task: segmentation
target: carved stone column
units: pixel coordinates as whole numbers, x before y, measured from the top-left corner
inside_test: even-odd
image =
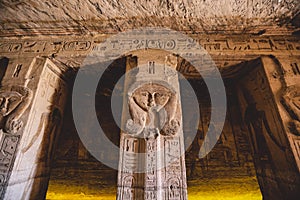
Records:
[[[36,58],[18,59],[11,59],[3,77],[2,84],[0,91],[0,115],[0,183],[0,189],[1,199],[44,199],[46,194],[49,178],[51,160],[55,141],[61,124],[66,96],[66,77],[64,76],[66,68],[60,67],[50,60],[45,58],[37,57]]]
[[[244,116],[244,120],[249,132],[249,138],[252,144],[253,158],[256,170],[258,180],[264,199],[280,200],[283,199],[298,199],[300,193],[299,154],[299,135],[297,132],[297,126],[298,122],[297,112],[299,113],[299,84],[300,79],[290,74],[284,63],[280,63],[279,60],[273,57],[263,57],[253,62],[248,63],[254,69],[242,78],[237,85],[241,106],[241,110]]]
[[[180,93],[178,77],[176,71],[166,64],[158,64],[151,60],[148,64],[138,66],[125,78],[125,85],[127,89],[124,94],[128,95],[124,98],[123,111],[123,131],[121,132],[120,155],[118,181],[118,194],[117,199],[122,200],[136,199],[183,200],[187,199],[186,168],[185,170],[184,153]]]

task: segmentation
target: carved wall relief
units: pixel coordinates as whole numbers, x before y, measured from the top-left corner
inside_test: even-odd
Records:
[[[136,182],[135,177],[134,177],[130,175],[125,177],[124,176],[123,182],[123,186],[125,186],[125,189],[123,191],[123,199],[134,199],[136,198],[134,194],[134,190],[135,182]]]
[[[0,128],[5,131],[5,132],[14,134],[15,133],[19,131],[23,124],[20,118],[29,105],[30,102],[32,98],[32,93],[29,89],[22,86],[5,86],[7,87],[3,87],[0,91]]]
[[[30,89],[20,86],[14,85],[16,86],[4,86],[0,91],[0,198],[2,198],[4,194],[13,164],[15,157],[15,153],[21,137],[21,134],[17,134],[23,126],[23,123],[20,118],[28,107],[31,101],[32,97],[32,92]]]
[[[300,86],[298,85],[294,85],[287,88],[282,97],[282,104],[284,105],[290,116],[292,118],[289,124],[290,131],[294,134],[299,136],[300,134]]]
[[[181,187],[180,187],[181,185],[180,180],[177,178],[170,178],[172,179],[168,180],[168,195],[167,199],[170,200],[176,200],[181,198]]]
[[[138,135],[143,134],[144,137],[149,138],[156,138],[159,134],[166,135],[175,135],[178,131],[180,124],[180,116],[177,111],[178,101],[176,93],[172,91],[164,86],[158,84],[152,83],[143,85],[134,91],[129,97],[129,110],[131,117],[126,124],[126,128],[128,132],[134,135]]]
[[[38,151],[38,155],[37,162],[45,162],[46,167],[50,167],[50,160],[53,150],[53,142],[55,141],[54,136],[55,138],[57,130],[59,127],[61,122],[62,116],[60,111],[56,108],[54,108],[50,113],[46,113],[46,112],[42,114],[40,122],[37,131],[34,135],[29,143],[26,147],[22,149],[23,154],[24,153],[36,142],[36,140],[41,133],[48,133],[43,135],[42,144],[39,149]]]

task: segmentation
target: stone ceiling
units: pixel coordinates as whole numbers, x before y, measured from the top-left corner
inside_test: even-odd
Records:
[[[105,33],[114,33],[125,30],[145,26],[160,26],[182,31],[196,33],[253,33],[261,31],[273,34],[277,31],[295,31],[295,27],[291,26],[294,18],[299,15],[300,5],[299,0],[47,0],[0,0],[0,36],[52,35],[78,35],[87,34],[91,35]]]

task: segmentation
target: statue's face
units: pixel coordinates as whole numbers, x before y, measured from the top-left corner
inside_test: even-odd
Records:
[[[156,105],[158,105],[162,107],[164,107],[169,100],[171,96],[171,93],[165,88],[161,88],[157,90],[154,94],[154,98]]]
[[[136,90],[133,94],[133,97],[138,106],[139,106],[144,110],[149,112],[150,108],[155,107],[155,106],[159,109],[165,106],[166,104],[169,100],[171,96],[171,91],[163,86],[156,84],[146,84]]]
[[[3,116],[5,116],[12,112],[21,102],[22,98],[21,94],[20,94],[17,92],[12,91],[10,92],[1,92],[0,95],[0,114]]]

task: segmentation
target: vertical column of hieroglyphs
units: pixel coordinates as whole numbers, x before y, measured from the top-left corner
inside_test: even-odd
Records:
[[[143,193],[142,184],[143,186],[142,174],[136,173],[142,166],[138,165],[140,159],[137,155],[143,148],[145,144],[140,138],[134,137],[128,134],[121,132],[120,143],[120,155],[119,162],[118,185],[118,195],[117,199],[143,199]],[[136,67],[137,63],[136,57],[128,56],[126,59],[126,70],[128,71],[131,69]],[[122,117],[122,124],[124,124],[126,109],[126,105],[125,101],[127,102],[126,96],[124,97]],[[125,84],[124,88],[127,88],[131,80],[127,75],[124,84]]]

